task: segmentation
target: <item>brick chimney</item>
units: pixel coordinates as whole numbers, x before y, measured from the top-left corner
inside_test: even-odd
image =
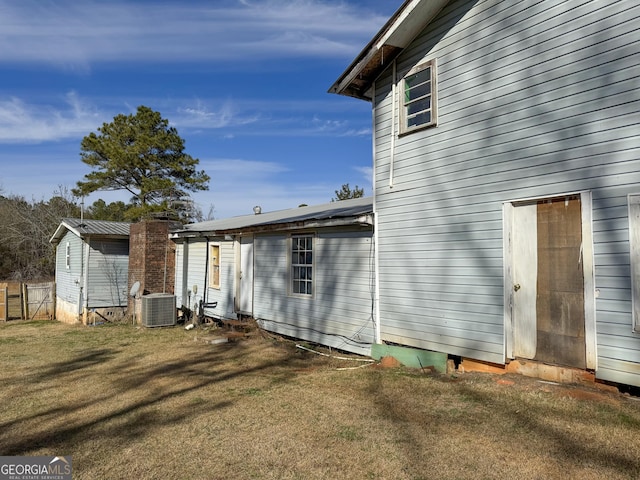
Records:
[[[143,220],[130,226],[130,237],[128,279],[129,290],[136,282],[140,282],[139,296],[151,293],[174,293],[175,267],[175,244],[169,238],[169,232],[170,222],[166,220]],[[133,312],[134,303],[132,298],[129,298],[129,311]],[[136,302],[136,318],[139,318],[140,302]]]

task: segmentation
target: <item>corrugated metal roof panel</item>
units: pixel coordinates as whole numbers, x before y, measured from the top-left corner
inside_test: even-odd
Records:
[[[118,222],[99,220],[95,220],[71,218],[64,218],[61,222],[56,231],[50,239],[50,243],[57,243],[64,234],[66,230],[71,231],[81,238],[94,235],[117,237],[129,237],[130,223],[124,222]]]
[[[353,199],[345,200],[314,206],[307,206],[290,209],[264,213],[234,217],[226,219],[207,221],[187,225],[181,230],[175,231],[176,234],[186,234],[198,232],[221,232],[285,224],[356,217],[371,214],[373,210],[373,204],[371,196]]]

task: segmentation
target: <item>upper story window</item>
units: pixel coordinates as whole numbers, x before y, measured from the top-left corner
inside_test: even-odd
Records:
[[[65,261],[66,269],[70,269],[71,251],[70,241],[66,243],[65,256]]]
[[[419,65],[411,69],[403,78],[400,85],[400,92],[401,96],[400,107],[400,134],[405,134],[428,127],[436,125],[437,121],[436,71],[436,59],[430,61]]]
[[[313,295],[313,235],[296,235],[291,237],[291,293],[298,295]]]
[[[210,245],[209,270],[209,287],[214,288],[220,288],[220,245]]]

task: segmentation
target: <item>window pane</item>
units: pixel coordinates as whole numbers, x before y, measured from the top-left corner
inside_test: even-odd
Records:
[[[430,110],[431,106],[431,97],[427,97],[423,99],[412,103],[407,106],[407,115],[412,115],[424,111]]]
[[[431,71],[430,66],[420,71],[407,77],[405,81],[407,88],[411,88],[417,85],[425,83],[430,81]]]
[[[420,84],[405,90],[405,104],[411,101],[431,94],[431,82],[425,82],[427,83]]]
[[[430,123],[431,119],[431,113],[429,111],[407,118],[407,126],[412,127]]]

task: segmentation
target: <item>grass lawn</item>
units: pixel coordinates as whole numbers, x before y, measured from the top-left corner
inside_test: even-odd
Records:
[[[640,479],[640,402],[638,398],[589,386],[557,385],[524,377],[466,373],[453,376],[441,376],[403,368],[385,369],[340,359],[316,355],[280,339],[260,336],[217,346],[202,341],[203,331],[178,328],[143,329],[125,325],[71,326],[54,322],[10,322],[0,325],[0,455],[72,455],[74,479],[530,479]]]

